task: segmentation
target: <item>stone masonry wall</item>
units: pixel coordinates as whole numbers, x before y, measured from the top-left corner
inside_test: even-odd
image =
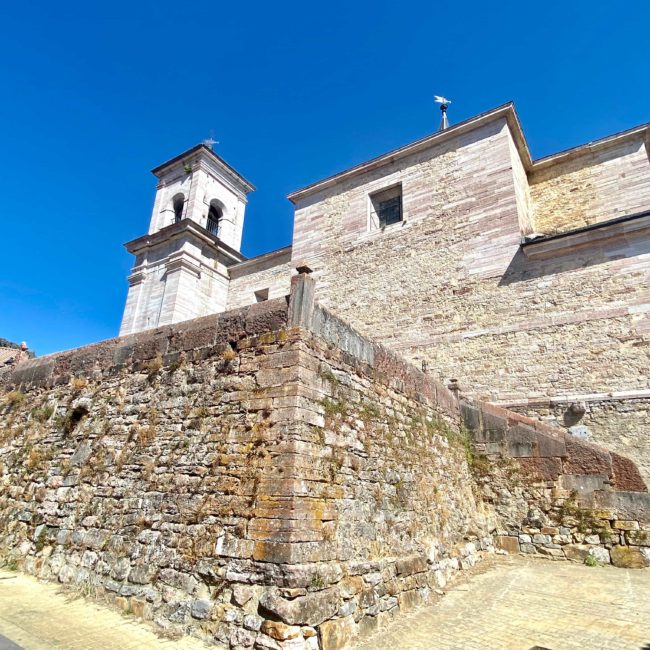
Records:
[[[555,398],[576,393],[610,393],[650,389],[649,244],[648,237],[618,238],[543,259],[528,259],[520,245],[520,214],[525,214],[526,192],[517,191],[513,168],[512,138],[505,122],[494,122],[466,135],[353,178],[297,202],[293,257],[311,266],[317,279],[316,300],[366,336],[381,342],[419,366],[423,361],[441,379],[457,378],[467,395],[491,401]],[[404,222],[376,231],[367,231],[368,194],[399,182],[403,185]],[[646,428],[637,434],[646,439],[650,434]]]
[[[225,647],[337,649],[397,614],[432,598],[459,569],[470,566],[491,546],[489,531],[497,525],[474,498],[464,443],[459,435],[459,410],[450,392],[383,348],[365,340],[320,308],[309,308],[312,332],[294,326],[298,307],[284,298],[24,363],[6,382],[0,408],[0,552],[6,561],[40,576],[69,584],[87,594],[100,594],[171,633],[190,633]]]
[[[492,533],[499,532],[501,546],[524,545],[530,507],[540,508],[550,490],[579,486],[600,503],[610,499],[617,509],[607,522],[627,525],[610,546],[583,538],[588,556],[597,545],[617,564],[622,547],[628,566],[645,563],[645,488],[633,462],[584,443],[557,439],[558,432],[540,422],[479,402],[459,402],[450,390],[381,345],[370,341],[314,301],[314,281],[304,273],[293,277],[290,297],[26,362],[4,379],[0,423],[0,555],[11,565],[109,599],[170,633],[190,633],[223,647],[307,650],[338,650],[401,613],[437,597],[455,574],[493,550]],[[478,452],[513,459],[531,474],[521,483],[497,461],[488,474]],[[473,452],[461,427],[461,412],[468,428],[480,432]],[[531,546],[553,551],[560,542],[540,537]],[[564,512],[577,513],[571,491]],[[544,495],[538,494],[538,480],[546,481]],[[555,499],[546,510],[561,507]]]
[[[606,451],[566,432],[493,405],[465,401],[460,404],[464,422],[471,434],[475,453],[479,454],[474,464],[485,502],[493,505],[498,516],[497,545],[508,552],[542,556],[553,559],[566,559],[595,564],[611,564],[625,568],[642,568],[650,566],[650,495],[636,466],[626,458]]]
[[[279,256],[275,254],[269,255],[270,263],[266,264],[252,260],[230,269],[230,280],[228,290],[228,310],[237,309],[257,302],[255,292],[268,289],[268,299],[275,299],[285,296],[289,293],[291,273],[290,255],[291,256],[290,248],[285,255]]]
[[[574,229],[646,210],[650,204],[650,168],[648,152],[642,133],[633,138],[624,139],[609,146],[583,152],[559,161],[540,162],[529,177],[534,228],[536,232],[551,234]]]
[[[525,403],[506,404],[507,409],[532,417],[537,417],[547,424],[564,428],[573,434],[629,457],[635,458],[639,469],[646,483],[650,485],[650,396],[642,392],[617,398],[601,395],[575,395],[571,398],[558,400],[530,400]]]

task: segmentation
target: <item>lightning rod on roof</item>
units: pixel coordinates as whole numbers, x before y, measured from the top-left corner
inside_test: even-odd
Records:
[[[446,98],[442,96],[434,95],[434,101],[440,104],[440,109],[442,114],[439,129],[439,132],[448,128],[449,124],[447,116],[447,108],[452,102]]]

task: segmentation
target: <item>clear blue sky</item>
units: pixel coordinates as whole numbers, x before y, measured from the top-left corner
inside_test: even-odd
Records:
[[[257,186],[247,209],[243,252],[250,256],[291,243],[292,207],[284,196],[296,188],[437,130],[439,115],[433,93],[453,98],[450,119],[453,123],[514,99],[534,158],[650,121],[649,1],[493,2],[255,2],[241,3],[195,0],[190,3],[116,0],[109,2],[4,2],[0,44],[2,80],[0,87],[2,256],[0,260],[0,336],[27,343],[40,355],[117,335],[132,261],[121,244],[147,231],[156,182],[149,170],[215,132],[216,151]]]

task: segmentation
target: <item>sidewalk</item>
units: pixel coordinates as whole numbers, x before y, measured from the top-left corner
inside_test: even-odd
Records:
[[[92,650],[205,650],[208,646],[195,639],[186,637],[177,642],[158,638],[149,627],[99,604],[64,593],[58,585],[40,582],[30,576],[0,570],[0,650]]]
[[[476,574],[451,586],[447,594],[436,604],[403,617],[359,646],[358,650],[530,650],[537,647],[553,650],[650,650],[650,569],[630,570],[609,567],[589,567],[574,563],[511,557],[487,566],[483,569],[478,565]]]

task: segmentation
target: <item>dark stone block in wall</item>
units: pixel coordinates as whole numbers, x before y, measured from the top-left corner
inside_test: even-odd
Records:
[[[525,425],[517,424],[509,428],[507,435],[507,443],[509,455],[516,458],[538,456],[538,443],[537,439],[538,435],[535,430]]]
[[[183,323],[174,326],[169,345],[168,352],[185,351],[211,346],[215,340],[218,323],[218,316],[212,315]]]
[[[606,476],[612,476],[612,464],[611,457],[609,452],[584,442],[568,434],[565,439],[566,443],[567,456],[563,460],[563,473],[568,474],[598,474]]]
[[[565,436],[559,437],[563,433],[558,431],[558,437],[539,432],[537,432],[537,455],[544,457],[563,457],[567,455]]]
[[[257,335],[268,332],[281,330],[287,326],[287,319],[288,307],[286,298],[282,298],[276,300],[266,301],[252,305],[247,313],[245,321],[245,329],[248,336]]]
[[[635,463],[629,459],[612,452],[611,455],[613,473],[612,482],[616,489],[626,491],[632,491],[647,492],[647,487],[644,482]]]
[[[172,333],[172,329],[168,327],[151,332],[147,332],[143,335],[137,335],[133,351],[133,361],[144,361],[166,354],[169,344],[169,340]]]
[[[39,384],[47,382],[52,375],[55,363],[54,359],[35,359],[20,364],[13,372],[10,379],[12,383],[16,385],[32,383]]]
[[[482,440],[488,442],[495,442],[504,441],[506,437],[506,432],[508,427],[506,419],[499,416],[483,410],[482,413],[483,428]]]
[[[219,314],[216,333],[216,342],[235,343],[246,336],[246,319],[248,308],[235,310]]]
[[[113,364],[116,366],[121,366],[130,363],[135,345],[135,340],[132,338],[121,341],[114,350],[113,359]]]
[[[526,457],[517,459],[523,472],[527,474],[533,479],[547,481],[555,481],[562,472],[562,464],[560,458],[548,457]]]
[[[467,429],[473,432],[478,432],[481,426],[480,411],[479,409],[465,402],[460,402],[460,412],[464,424]]]
[[[74,351],[70,357],[68,371],[74,375],[91,373],[96,367],[102,369],[109,368],[113,362],[114,351],[117,343],[117,339],[111,339],[97,344],[89,345]],[[59,363],[55,369],[55,374],[58,374],[58,369]]]

